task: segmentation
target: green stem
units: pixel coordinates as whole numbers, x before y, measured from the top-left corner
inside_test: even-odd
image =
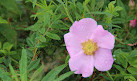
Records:
[[[35,47],[33,50],[33,56],[32,61],[34,61],[36,57],[36,53],[38,49],[38,47]],[[44,31],[43,38],[45,36],[46,32],[48,32],[50,25],[45,32]],[[36,46],[38,43],[39,45],[40,40],[37,40]]]
[[[106,71],[111,80],[114,81],[112,77],[109,72],[110,71]]]

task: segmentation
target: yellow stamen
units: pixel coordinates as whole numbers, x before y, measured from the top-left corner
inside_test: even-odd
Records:
[[[83,47],[82,50],[83,48],[84,54],[89,55],[91,55],[95,53],[95,51],[99,50],[98,49],[97,44],[96,42],[93,42],[93,40],[88,39],[88,41],[84,41],[86,42],[81,43]]]

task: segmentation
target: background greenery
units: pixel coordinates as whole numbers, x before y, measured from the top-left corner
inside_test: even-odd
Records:
[[[114,1],[106,0],[51,0],[0,0],[0,81],[63,81],[94,81],[111,81],[109,80],[116,81],[136,81],[137,77],[137,46],[136,48],[137,40],[137,26],[133,28],[134,27],[129,27],[130,20],[137,19],[137,4],[132,8],[128,5],[130,0],[118,0]],[[71,72],[68,65],[69,55],[65,47],[63,35],[68,32],[69,29],[73,22],[77,20],[77,21],[83,18],[87,18],[87,17],[95,19],[99,24],[103,25],[104,28],[112,33],[116,38],[115,47],[112,51],[115,62],[114,63],[111,70],[108,72],[100,72],[95,69],[93,75],[88,78],[82,78],[81,75],[76,75]],[[134,0],[135,3],[137,3],[137,0]]]

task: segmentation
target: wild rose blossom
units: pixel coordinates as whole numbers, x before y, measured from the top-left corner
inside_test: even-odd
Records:
[[[97,22],[94,20],[90,18],[84,18],[79,21],[75,21],[71,27],[70,28],[69,33],[65,34],[64,37],[65,42],[67,50],[70,56],[69,62],[69,66],[71,71],[76,71],[73,73],[78,74],[82,74],[83,77],[88,77],[93,74],[94,68],[94,66],[97,70],[102,71],[107,71],[111,69],[113,62],[114,61],[112,55],[111,50],[114,48],[115,38],[111,33],[106,30],[103,29],[102,25],[97,25]]]
[[[130,20],[129,27],[133,27],[131,26],[135,27],[136,25],[136,19],[132,20]]]

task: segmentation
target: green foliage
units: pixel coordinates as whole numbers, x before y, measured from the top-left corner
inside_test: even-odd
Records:
[[[22,52],[22,56],[19,64],[21,65],[19,65],[20,73],[21,81],[27,81],[27,53],[25,49],[23,49]]]
[[[129,26],[130,20],[137,19],[137,1],[133,0],[136,4],[132,10],[128,5],[129,0],[117,0],[113,1],[107,0],[1,0],[0,3],[0,81],[78,81],[82,80],[85,81],[89,81],[93,77],[92,81],[102,81],[106,80],[111,81],[109,80],[120,81],[137,81],[137,47],[136,49],[137,33],[136,26],[133,28]],[[102,25],[105,29],[111,32],[115,37],[115,47],[112,51],[113,56],[114,60],[114,63],[111,70],[106,72],[100,72],[94,69],[94,75],[90,77],[86,78],[81,78],[81,75],[72,75],[75,73],[70,71],[68,64],[70,57],[66,50],[63,37],[69,30],[74,21],[78,21],[83,18],[92,18],[96,20],[98,24]]]
[[[9,64],[9,66],[11,73],[12,74],[15,81],[19,81],[16,73],[13,68],[11,64]]]
[[[63,80],[73,74],[73,72],[69,71],[71,72],[66,72],[66,73],[59,76],[60,77],[52,81],[59,81]]]
[[[50,81],[56,80],[55,79],[60,72],[66,67],[66,65],[62,65],[60,66],[59,66],[48,73],[42,80],[43,81],[47,80]]]
[[[2,43],[0,41],[0,55],[1,55],[0,59],[0,63],[4,63],[3,67],[8,67],[12,60],[14,63],[18,63],[15,59],[16,56],[18,56],[17,53],[17,51],[11,49],[13,49],[13,44],[12,44],[8,42]],[[17,58],[16,57],[16,59],[17,59]]]
[[[0,16],[0,24],[4,23],[6,24],[9,23]]]
[[[4,81],[11,81],[11,79],[6,72],[1,69],[3,68],[0,68],[0,78]]]
[[[8,55],[12,55],[16,54],[16,51],[11,51],[12,47],[13,49],[13,44],[8,43],[10,42],[5,42],[2,46],[1,44],[0,53],[1,53],[5,55],[5,56]]]
[[[109,24],[113,22],[111,21],[113,17],[119,16],[119,13],[118,15],[117,11],[121,11],[122,9],[122,7],[118,6],[115,7],[114,5],[116,2],[117,1],[113,1],[109,3],[107,9],[106,7],[106,12],[110,14],[108,16],[107,14],[106,22]]]
[[[115,17],[119,16],[118,10],[119,11],[123,10],[122,9],[122,7],[118,6],[114,7],[116,6],[114,5],[116,2],[117,1],[113,1],[109,3],[108,6],[108,8],[107,6],[105,12],[108,13],[105,18],[106,22],[106,24],[107,22],[109,27],[108,30],[111,31],[112,30],[112,26],[114,26],[112,22],[113,17]],[[115,27],[117,27],[116,25]]]
[[[127,19],[126,16],[127,16],[127,12],[125,8],[125,6],[121,0],[117,0],[117,5],[123,8],[120,12],[122,18],[126,18],[123,20]]]
[[[35,60],[31,62],[30,63],[27,68],[28,71],[31,71],[35,69],[39,66],[40,60],[40,59],[36,60]]]
[[[41,66],[35,71],[31,77],[30,81],[32,81],[39,75],[43,72],[43,65]]]
[[[136,75],[137,76],[136,72],[137,70],[136,71],[137,67],[136,64],[137,66],[136,62],[137,63],[136,57],[137,59],[136,53],[137,55],[137,50],[134,50],[129,53],[127,52],[123,52],[123,51],[119,49],[114,52],[116,59],[116,63],[119,65],[115,65],[116,69],[118,69],[119,70],[121,75],[125,75],[127,75],[128,74],[128,76],[131,76],[129,77],[128,78],[132,78],[132,76],[135,80],[135,76],[132,75]],[[125,76],[124,77],[124,78],[126,81],[127,77],[125,79]],[[129,72],[130,74],[127,73]],[[122,64],[122,68],[121,66]]]
[[[9,11],[15,14],[21,14],[21,12],[18,7],[15,0],[1,0],[0,6],[1,4],[3,7],[7,9],[7,11]],[[9,14],[10,14],[10,13],[9,12]]]
[[[136,79],[132,76],[125,76],[124,79],[127,80],[132,81],[136,81]]]
[[[16,45],[17,37],[17,32],[11,28],[13,28],[13,27],[9,25],[5,24],[0,24],[0,33],[10,42]],[[7,31],[8,31],[8,32],[7,33]]]
[[[46,36],[48,36],[48,37],[56,40],[60,40],[60,37],[58,35],[48,32],[46,32]]]

